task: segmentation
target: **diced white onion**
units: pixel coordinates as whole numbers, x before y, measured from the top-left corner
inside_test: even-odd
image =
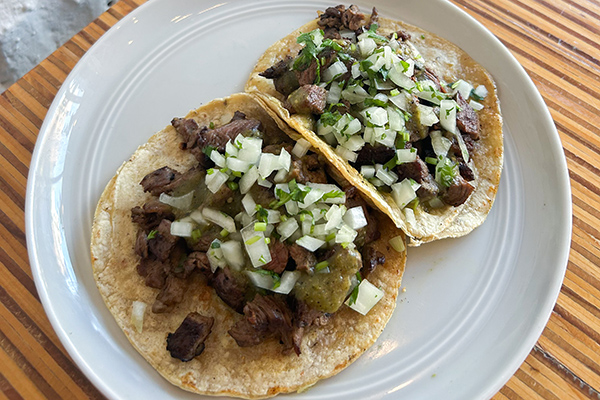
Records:
[[[444,100],[440,102],[440,122],[441,126],[449,132],[454,133],[456,132],[456,115],[457,103],[453,100]]]
[[[299,278],[301,273],[300,271],[284,271],[281,277],[280,284],[277,288],[271,290],[274,292],[284,294],[289,294],[294,287],[296,282]]]
[[[293,235],[292,234],[298,230],[299,225],[295,218],[288,218],[287,220],[282,222],[278,224],[276,229],[280,236],[280,241],[284,241]]]
[[[363,165],[361,168],[360,172],[363,177],[368,178],[366,179],[373,178],[375,175],[375,166]]]
[[[323,240],[318,239],[310,236],[305,235],[295,241],[297,244],[303,247],[312,252],[316,251],[318,249],[323,246],[326,242]]]
[[[406,247],[405,246],[404,236],[400,235],[389,240],[389,243],[394,250],[400,253],[405,251]]]
[[[375,176],[382,181],[385,185],[390,186],[395,183],[398,179],[398,175],[392,171],[382,168],[377,171]]]
[[[299,207],[297,202],[295,201],[289,201],[285,203],[285,207],[288,214],[293,215],[294,215],[298,214],[299,210]]]
[[[256,166],[252,166],[242,177],[239,181],[239,189],[242,194],[246,194],[256,182],[259,177],[259,173]]]
[[[275,183],[281,183],[286,181],[287,179],[288,171],[284,170],[286,169],[280,169],[276,174],[273,179]]]
[[[239,149],[230,141],[229,140],[226,144],[225,150],[227,155],[236,157],[238,155]]]
[[[431,126],[440,121],[436,115],[433,108],[431,107],[420,104],[417,104],[419,119],[420,123],[425,126]]]
[[[310,188],[310,190],[306,195],[303,202],[298,204],[300,208],[306,208],[318,201],[323,195],[323,191],[318,188]]]
[[[274,154],[268,153],[263,153],[260,159],[258,170],[260,176],[265,179],[274,171],[280,169],[281,165],[279,160],[279,156]]]
[[[362,206],[359,206],[348,209],[343,217],[343,221],[351,228],[355,230],[359,229],[367,225],[367,220],[365,216],[364,211]]]
[[[281,214],[279,211],[270,209],[268,210],[267,211],[267,223],[272,224],[279,223],[281,219]]]
[[[239,271],[244,267],[245,263],[244,257],[242,249],[241,243],[235,240],[230,240],[225,242],[221,243],[221,247],[223,256],[228,265],[234,269]]]
[[[131,317],[130,321],[137,331],[138,333],[142,333],[143,329],[144,316],[147,305],[146,303],[139,301],[133,301],[132,306],[132,310]]]
[[[347,72],[348,70],[345,64],[340,60],[339,60],[329,66],[322,74],[322,81],[327,82],[331,80],[335,77],[339,76]]]
[[[268,180],[264,179],[263,179],[259,177],[257,181],[259,186],[265,187],[267,188],[271,188],[273,185],[273,183]]]
[[[170,231],[171,235],[181,237],[191,237],[192,232],[193,228],[194,227],[192,223],[183,221],[173,221],[170,227]]]
[[[358,233],[353,229],[347,225],[346,224],[342,224],[341,228],[339,230],[336,235],[335,239],[335,243],[352,243],[355,239]]]
[[[251,164],[256,164],[261,156],[262,150],[262,139],[254,137],[246,137],[242,142],[242,146],[238,153],[237,158],[241,160],[245,161]]]
[[[213,193],[218,192],[223,184],[229,179],[228,175],[220,171],[215,169],[211,174],[207,174],[205,178],[205,183],[208,189]]]
[[[310,149],[311,145],[306,139],[300,138],[296,143],[293,148],[292,150],[292,154],[297,157],[300,158],[307,154],[308,150]]]
[[[359,85],[351,85],[342,91],[342,98],[348,100],[352,104],[360,103],[370,96],[369,95],[364,88]]]
[[[329,104],[335,104],[339,102],[341,95],[342,90],[342,86],[336,82],[333,82],[330,88],[327,93],[326,103]]]
[[[431,140],[432,146],[436,156],[441,156],[445,157],[447,154],[452,144],[452,142],[441,134],[441,131],[436,130],[431,132],[430,133]]]
[[[244,209],[250,216],[253,216],[256,212],[256,204],[251,195],[248,193],[242,198],[241,202]]]
[[[230,232],[235,232],[236,230],[235,222],[232,217],[220,211],[214,209],[208,208],[203,208],[202,213],[203,217],[207,220],[211,222],[220,226]]]
[[[437,90],[434,83],[430,80],[420,81],[421,86],[424,87],[422,91],[416,93],[417,97],[428,101],[434,104],[439,105],[441,101],[447,97],[443,93]]]
[[[407,90],[411,90],[415,85],[411,78],[404,73],[404,67],[399,63],[395,63],[389,71],[388,77],[398,86]]]
[[[416,161],[417,156],[417,152],[415,148],[410,148],[412,149],[400,149],[396,150],[397,160],[397,164],[407,163]]]
[[[487,89],[484,85],[480,85],[472,91],[477,96],[481,98],[485,98],[488,94],[488,90]]]
[[[462,135],[459,130],[456,130],[455,135],[454,135],[459,145],[463,159],[468,163],[469,161],[469,153],[463,138]]]
[[[283,169],[287,171],[289,171],[291,164],[291,155],[283,148],[282,148],[278,159],[279,163],[279,167],[276,169]]]
[[[358,312],[363,315],[365,315],[384,297],[384,292],[380,289],[376,287],[366,279],[363,279],[358,288],[358,294],[355,302],[351,306],[348,299],[345,303],[352,309]]]
[[[360,64],[357,62],[356,62],[352,65],[351,70],[352,78],[355,79],[356,79],[361,75],[360,70]]]
[[[465,100],[469,98],[470,96],[471,91],[473,90],[473,86],[469,83],[461,79],[455,83],[456,90],[458,91]]]
[[[245,173],[250,169],[251,165],[249,162],[236,158],[232,157],[228,157],[230,158],[227,158],[227,167],[233,171],[244,173]]]
[[[194,191],[192,191],[182,196],[177,197],[171,196],[165,193],[161,193],[159,197],[159,201],[163,203],[182,210],[189,210],[194,195]]]
[[[272,260],[269,248],[265,241],[265,237],[263,232],[255,232],[253,224],[250,224],[241,230],[242,238],[246,251],[248,254],[252,264],[256,269],[268,263]]]
[[[254,271],[246,270],[245,272],[253,284],[257,287],[264,289],[271,290],[274,285],[274,281],[272,276],[258,272]]]
[[[475,111],[479,111],[483,109],[484,107],[484,105],[480,103],[470,99],[469,104]]]
[[[436,209],[439,208],[443,208],[445,205],[442,200],[438,197],[435,197],[430,200],[429,201],[429,206]]]
[[[405,179],[399,183],[396,183],[391,186],[392,190],[392,196],[394,200],[401,209],[403,208],[414,199],[417,197],[415,191],[412,187],[409,179]]]
[[[377,46],[375,41],[371,38],[363,38],[357,43],[357,47],[362,57],[365,58],[369,56],[376,48]]]
[[[209,223],[202,215],[202,214],[201,210],[194,210],[189,216],[193,221],[202,226],[208,225]]]
[[[218,268],[224,268],[228,265],[223,255],[223,252],[221,246],[221,242],[216,238],[211,244],[209,249],[206,253],[211,267],[211,271],[214,273]]]
[[[398,110],[394,107],[388,107],[387,109],[389,125],[389,128],[395,131],[400,131],[404,130],[405,125],[405,121],[403,117]],[[400,96],[396,96],[394,97],[398,97]]]
[[[402,91],[402,92],[395,96],[391,96],[389,97],[389,101],[393,103],[395,105],[400,109],[404,111],[408,111],[409,104],[408,102],[408,98],[404,91]]]
[[[381,107],[373,106],[375,107],[370,107],[360,112],[360,113],[366,120],[374,125],[382,127],[388,122],[388,114],[385,108]]]
[[[355,162],[358,156],[358,154],[349,150],[342,146],[338,145],[335,150],[336,153],[342,158],[350,162]]]
[[[359,120],[355,118],[354,118],[347,124],[343,132],[342,133],[346,135],[353,135],[361,130],[362,126]]]
[[[218,152],[218,151],[213,149],[210,154],[210,158],[218,167],[223,168],[226,166],[226,161],[225,157]]]
[[[336,204],[331,207],[325,216],[327,223],[325,229],[330,230],[336,228],[341,224],[343,220],[343,216],[346,211],[345,207]]]
[[[351,151],[359,151],[365,145],[365,141],[363,137],[359,135],[354,135],[349,138],[343,145],[343,147],[344,147]],[[360,126],[360,122],[356,119],[352,121],[357,121]]]

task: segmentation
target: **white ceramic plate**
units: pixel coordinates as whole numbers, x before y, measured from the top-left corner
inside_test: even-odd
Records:
[[[105,307],[91,274],[89,247],[93,211],[104,186],[135,149],[172,119],[210,100],[243,90],[243,85],[259,55],[275,41],[316,16],[315,11],[331,4],[319,1],[233,1],[221,4],[211,0],[152,0],[112,27],[83,57],[60,89],[43,124],[32,160],[27,192],[26,223],[29,254],[37,288],[53,327],[74,360],[97,387],[111,399],[199,398],[167,384],[131,346]],[[505,123],[505,167],[496,203],[485,224],[463,239],[442,241],[409,250],[407,268],[396,312],[377,344],[346,370],[296,397],[306,399],[390,398],[423,399],[477,399],[491,397],[519,367],[543,330],[557,297],[566,266],[571,232],[570,186],[561,144],[548,112],[537,90],[511,54],[481,25],[445,0],[374,1],[382,15],[407,21],[451,39],[487,67],[498,83]],[[372,5],[358,4],[367,12]]]

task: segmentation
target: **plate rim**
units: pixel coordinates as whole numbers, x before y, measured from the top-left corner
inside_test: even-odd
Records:
[[[43,280],[43,262],[39,257],[36,236],[32,217],[36,190],[36,172],[41,162],[41,151],[43,144],[50,134],[49,126],[59,107],[58,100],[66,90],[66,83],[72,80],[83,66],[88,55],[111,38],[121,25],[128,23],[127,19],[136,17],[161,0],[152,2],[146,2],[128,14],[102,35],[86,52],[70,72],[57,92],[47,112],[37,138],[30,165],[27,182],[25,205],[25,223],[28,255],[36,288],[45,312],[62,344],[77,365],[98,390],[111,398],[119,395],[106,385],[82,356],[64,330],[52,304],[52,299]],[[488,38],[497,42],[520,73],[519,78],[528,84],[526,91],[535,98],[535,105],[539,112],[538,117],[543,117],[543,122],[549,130],[548,138],[550,138],[552,149],[561,165],[557,168],[562,202],[560,224],[565,228],[558,234],[561,245],[557,265],[562,266],[553,270],[552,289],[547,292],[555,294],[545,298],[544,306],[539,308],[546,310],[543,315],[539,315],[532,325],[532,330],[539,333],[530,336],[530,340],[524,341],[520,347],[530,349],[521,357],[514,357],[511,368],[506,368],[504,374],[498,374],[498,378],[493,385],[489,385],[486,396],[495,394],[514,374],[527,357],[542,333],[551,315],[553,306],[557,300],[567,267],[571,247],[572,225],[572,208],[571,189],[567,163],[563,147],[551,115],[539,91],[523,67],[502,43],[481,23],[455,4],[444,0],[438,0],[449,5],[482,30],[488,34]],[[206,0],[206,4],[214,4],[215,0]]]

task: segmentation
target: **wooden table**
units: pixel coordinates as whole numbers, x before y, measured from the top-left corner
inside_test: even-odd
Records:
[[[573,236],[567,273],[556,305],[542,336],[521,367],[493,399],[600,399],[600,56],[600,2],[592,0],[451,0],[481,22],[503,41],[526,69],[546,101],[561,137],[569,169],[573,194]],[[121,0],[17,82],[0,96],[0,398],[18,399],[49,398],[104,398],[77,368],[59,341],[46,317],[35,288],[27,256],[24,223],[26,180],[34,144],[46,113],[56,93],[72,68],[95,41],[115,23],[141,4],[145,0]]]

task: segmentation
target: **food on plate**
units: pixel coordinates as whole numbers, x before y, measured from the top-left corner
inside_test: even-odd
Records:
[[[360,195],[323,157],[250,94],[238,94],[203,105],[150,138],[123,164],[102,193],[94,218],[91,248],[94,278],[106,305],[132,344],[161,375],[183,389],[204,394],[259,398],[305,389],[319,380],[338,373],[372,345],[383,330],[394,309],[405,262],[405,239],[386,215],[370,208]]]
[[[492,206],[498,188],[503,162],[502,118],[495,83],[485,69],[454,44],[434,34],[408,24],[379,16],[375,7],[370,15],[363,15],[356,6],[327,7],[317,18],[272,45],[259,59],[246,85],[246,91],[258,95],[283,119],[331,161],[344,176],[408,234],[412,246],[438,239],[465,235],[483,223]]]

